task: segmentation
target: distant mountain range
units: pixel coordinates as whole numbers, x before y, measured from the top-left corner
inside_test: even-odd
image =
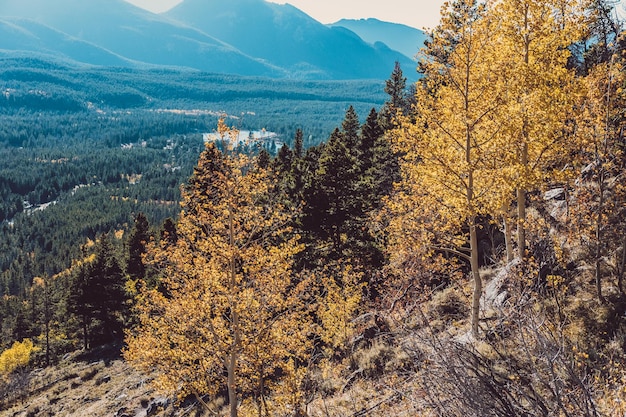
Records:
[[[375,44],[378,42],[382,42],[392,49],[400,52],[406,56],[413,58],[424,45],[427,35],[421,30],[409,26],[381,21],[373,18],[356,20],[344,19],[330,25],[332,27],[343,27],[352,31],[368,43]]]
[[[94,65],[139,68],[158,66],[184,67],[210,72],[279,78],[316,79],[387,79],[393,68],[395,61],[399,61],[409,77],[413,75],[414,62],[399,47],[400,36],[418,37],[420,32],[399,31],[402,26],[376,21],[376,26],[384,25],[393,37],[373,40],[374,29],[350,28],[349,24],[326,26],[291,5],[280,5],[260,0],[186,0],[165,14],[154,14],[121,0],[1,0],[0,5],[0,50],[37,53]]]

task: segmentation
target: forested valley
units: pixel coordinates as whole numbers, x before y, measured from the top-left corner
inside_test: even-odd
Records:
[[[11,415],[78,414],[114,390],[107,368],[121,364],[141,376],[126,385],[142,390],[145,381],[163,400],[117,395],[93,415],[145,415],[316,416],[623,416],[626,411],[626,175],[626,33],[612,14],[611,1],[454,0],[443,9],[441,23],[429,35],[417,67],[421,79],[411,87],[398,63],[386,82],[278,82],[172,71],[163,79],[148,71],[74,70],[48,62],[14,59],[3,75],[0,187],[1,302],[0,408]],[[240,131],[262,129],[279,134],[280,141],[241,140]],[[94,367],[62,373],[74,357]],[[83,384],[92,390],[91,398],[73,395]],[[60,377],[41,378],[46,369],[60,369]],[[56,389],[44,395],[46,384]]]

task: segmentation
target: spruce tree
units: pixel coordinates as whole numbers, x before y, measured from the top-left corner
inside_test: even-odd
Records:
[[[392,190],[394,182],[398,181],[400,177],[399,172],[399,164],[397,156],[393,150],[390,142],[383,128],[380,124],[380,119],[379,115],[373,107],[361,129],[361,148],[362,180],[368,209],[374,209],[379,207],[383,196],[389,195]]]
[[[130,279],[135,280],[144,279],[146,271],[142,257],[145,253],[147,244],[150,240],[149,223],[145,215],[141,212],[136,215],[134,227],[128,240],[128,254],[127,273]]]
[[[394,69],[390,77],[386,82],[384,90],[389,96],[389,98],[381,110],[380,115],[380,123],[384,130],[391,130],[395,124],[395,120],[400,113],[408,113],[409,109],[409,102],[407,98],[406,87],[407,78],[404,75],[399,62],[396,62]]]
[[[127,296],[125,288],[125,280],[123,272],[115,253],[113,245],[109,236],[105,234],[98,239],[92,256],[86,259],[91,261],[78,268],[71,288],[70,309],[78,318],[82,328],[84,349],[88,349],[93,342],[100,343],[112,341],[122,337],[124,324],[123,320],[127,307]]]
[[[303,132],[301,129],[297,129],[295,134],[294,143],[293,156],[295,159],[299,159],[303,157],[304,155],[304,147]]]

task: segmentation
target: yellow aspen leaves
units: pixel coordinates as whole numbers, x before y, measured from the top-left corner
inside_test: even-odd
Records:
[[[0,354],[0,375],[5,377],[17,370],[26,367],[30,360],[31,356],[36,350],[31,339],[25,339],[21,342],[14,342],[11,348],[4,351]]]
[[[268,172],[255,166],[252,158],[242,155],[222,153],[210,142],[200,158],[194,174],[183,194],[183,210],[177,226],[178,239],[174,245],[154,244],[148,255],[160,272],[160,289],[143,290],[138,299],[139,327],[128,333],[125,357],[141,370],[158,371],[157,384],[163,389],[183,397],[190,394],[208,395],[213,399],[223,390],[227,390],[231,416],[249,408],[263,407],[269,415],[275,415],[274,407],[286,406],[286,398],[297,399],[294,389],[304,376],[295,364],[303,361],[310,349],[311,317],[306,299],[308,280],[292,273],[293,257],[303,248],[288,225],[293,214],[273,197],[273,183]],[[231,135],[231,131],[220,122],[220,136]],[[272,402],[269,394],[275,394],[283,400]]]

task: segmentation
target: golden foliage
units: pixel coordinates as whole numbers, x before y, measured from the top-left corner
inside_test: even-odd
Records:
[[[26,367],[30,360],[31,356],[36,350],[31,339],[25,339],[21,342],[14,342],[11,348],[6,350],[0,354],[0,375],[5,376],[5,377],[12,373],[18,369]]]
[[[339,265],[335,273],[325,273],[322,284],[325,293],[322,297],[322,302],[318,309],[318,313],[321,323],[321,338],[327,346],[329,356],[347,345],[355,332],[353,321],[355,314],[361,307],[362,296],[365,283],[361,282],[362,274],[357,272],[349,265]]]
[[[178,223],[178,240],[175,245],[155,244],[150,250],[149,259],[160,271],[162,290],[142,290],[138,297],[139,327],[128,335],[125,357],[140,369],[160,371],[156,382],[163,389],[184,396],[190,394],[215,396],[226,386],[230,392],[231,416],[242,395],[246,402],[253,398],[253,404],[273,414],[273,407],[285,407],[287,400],[300,401],[295,392],[303,377],[302,372],[295,364],[304,359],[310,347],[309,335],[312,331],[309,312],[309,280],[305,277],[294,277],[292,273],[292,257],[303,248],[287,224],[293,214],[272,198],[272,183],[267,172],[254,166],[254,161],[245,155],[222,155],[213,144],[208,144],[200,159],[194,175],[183,195],[183,211]],[[274,403],[267,399],[268,391],[276,393]],[[230,132],[219,130],[222,135]]]

